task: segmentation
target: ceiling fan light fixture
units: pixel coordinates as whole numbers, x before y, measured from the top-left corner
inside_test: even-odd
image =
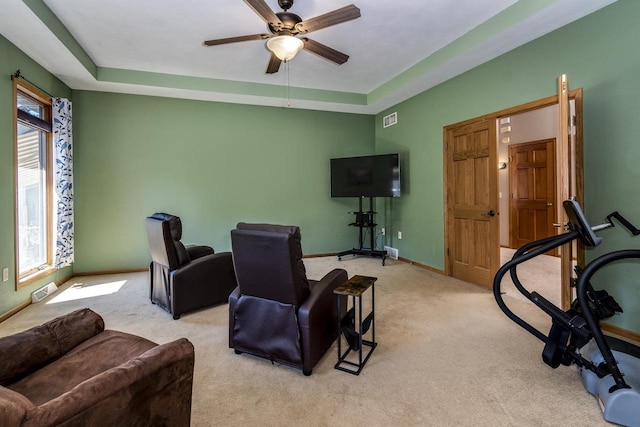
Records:
[[[304,47],[303,41],[295,37],[288,35],[279,35],[281,36],[276,36],[269,39],[266,44],[268,49],[277,57],[282,61],[288,61],[294,58],[297,53]]]

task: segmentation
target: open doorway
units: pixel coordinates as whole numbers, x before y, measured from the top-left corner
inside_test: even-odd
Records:
[[[507,262],[512,256],[516,249],[527,243],[557,234],[554,225],[561,222],[556,216],[555,206],[557,201],[556,182],[556,146],[559,139],[559,106],[554,104],[532,110],[499,117],[497,121],[497,139],[496,143],[499,163],[498,186],[500,233],[500,250],[501,264]],[[519,267],[520,277],[529,289],[535,290],[557,306],[561,306],[561,276],[559,250],[539,257]],[[525,299],[507,278],[504,289],[507,294],[520,299]]]
[[[550,114],[556,111],[555,128],[552,133],[558,133],[554,163],[555,194],[551,209],[558,226],[556,233],[563,232],[564,214],[561,200],[574,195],[579,201],[583,201],[582,138],[582,89],[568,91],[564,75],[559,80],[559,96],[552,96],[447,126],[443,129],[444,143],[445,211],[445,274],[491,288],[493,276],[501,264],[500,248],[503,236],[509,239],[508,225],[507,231],[501,230],[501,219],[508,216],[508,189],[500,190],[498,185],[502,164],[508,162],[507,158],[498,159],[498,150],[500,145],[508,146],[510,141],[502,142],[509,135],[504,135],[503,127],[514,129],[514,125],[502,119],[509,117],[515,119],[521,114],[534,112],[538,110]],[[571,262],[574,255],[563,247],[561,263],[560,307],[568,306],[571,300],[570,276],[565,273],[565,261]],[[553,139],[554,135],[528,136],[529,141]],[[573,111],[570,115],[567,99],[573,100]],[[585,256],[579,247],[578,260]],[[564,117],[562,127],[560,123],[560,115]],[[504,197],[498,198],[501,190]]]

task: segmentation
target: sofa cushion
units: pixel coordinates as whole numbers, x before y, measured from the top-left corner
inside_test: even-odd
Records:
[[[104,322],[101,316],[86,307],[55,319],[43,324],[48,327],[57,339],[61,355],[68,352],[79,344],[104,331]]]
[[[28,375],[60,357],[79,344],[96,335],[104,330],[104,321],[99,315],[89,309],[80,309],[25,331],[9,336],[0,339],[0,385],[6,386]]]
[[[63,394],[82,382],[103,372],[127,362],[152,348],[158,344],[140,337],[122,332],[106,330],[105,331],[85,341],[61,357],[26,377],[8,386],[12,390],[23,395],[36,405],[40,405]]]

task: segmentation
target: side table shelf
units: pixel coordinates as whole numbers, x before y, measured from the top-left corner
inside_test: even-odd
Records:
[[[375,292],[374,292],[376,277],[356,275],[335,289],[334,293],[338,295],[338,359],[335,368],[358,376],[377,345],[375,341]],[[371,287],[371,311],[363,318],[363,312],[362,295]],[[345,313],[342,312],[342,298],[347,298],[347,309]],[[345,352],[342,348],[343,337],[347,342]],[[364,336],[370,331],[371,340],[365,340]],[[347,359],[352,352],[358,356]],[[369,348],[365,355],[364,350],[365,346]],[[349,308],[349,297],[351,297],[351,308]]]

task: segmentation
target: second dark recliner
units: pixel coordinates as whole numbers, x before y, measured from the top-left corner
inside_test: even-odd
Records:
[[[337,299],[333,290],[348,279],[347,272],[342,269],[334,269],[318,281],[307,279],[302,257],[300,228],[295,226],[239,223],[231,233],[233,256],[238,286],[229,296],[229,346],[239,353],[245,352],[301,369],[305,375],[311,375],[313,368],[331,346],[337,337]]]
[[[157,213],[145,219],[152,261],[150,265],[150,297],[152,302],[164,308],[177,319],[185,312],[227,302],[229,295],[236,285],[232,256],[230,252],[215,253],[211,246],[185,246],[181,243],[182,225],[179,217],[164,213]]]

